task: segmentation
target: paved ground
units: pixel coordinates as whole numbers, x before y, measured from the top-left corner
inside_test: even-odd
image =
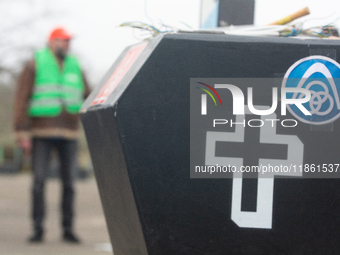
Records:
[[[75,231],[82,241],[82,244],[78,245],[67,244],[61,241],[61,233],[59,221],[60,217],[59,210],[60,187],[58,179],[50,179],[47,183],[46,189],[47,203],[46,233],[45,242],[41,244],[30,244],[26,241],[31,232],[31,222],[29,221],[30,207],[30,198],[31,174],[19,174],[15,175],[0,175],[0,255],[19,255],[23,254],[42,255],[78,255],[76,254],[89,255],[111,254],[110,249],[109,238],[96,184],[95,179],[91,178],[80,180],[76,182],[77,194]]]

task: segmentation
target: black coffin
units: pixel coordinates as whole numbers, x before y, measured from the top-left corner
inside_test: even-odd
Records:
[[[274,178],[274,184],[271,228],[239,227],[231,218],[232,178],[190,178],[190,149],[199,151],[195,157],[204,165],[204,149],[190,147],[190,87],[193,79],[218,78],[281,78],[296,61],[314,55],[322,55],[339,62],[339,41],[324,40],[231,36],[220,34],[167,34],[155,38],[148,42],[128,47],[116,61],[82,107],[81,116],[91,155],[100,194],[115,255],[172,254],[194,255],[259,254],[281,255],[292,254],[340,254],[340,181],[336,178]],[[281,125],[276,132],[296,136],[304,145],[302,164],[337,164],[340,152],[340,124],[338,118],[328,124],[316,126],[300,122],[297,127],[286,130]],[[243,158],[253,155],[257,147],[243,151]],[[273,153],[282,158],[282,150],[273,149]],[[289,111],[286,118],[295,119]],[[255,92],[261,94],[261,86]],[[249,187],[253,185],[255,181],[249,181]]]

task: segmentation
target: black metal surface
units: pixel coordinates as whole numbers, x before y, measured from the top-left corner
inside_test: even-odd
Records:
[[[254,24],[255,1],[256,0],[220,0],[219,2],[218,25],[218,26],[241,25],[245,25]]]
[[[148,53],[141,56],[143,60],[133,66],[124,79],[131,81],[125,85],[123,79],[120,85],[124,89],[119,99],[113,96],[103,105],[92,107],[89,99],[83,107],[82,118],[91,153],[115,254],[122,255],[129,243],[133,246],[142,247],[144,241],[148,253],[136,249],[124,254],[168,254],[182,255],[269,254],[273,255],[288,254],[336,254],[340,252],[338,241],[340,237],[340,181],[336,179],[275,179],[272,229],[261,229],[239,228],[230,218],[232,179],[190,179],[190,133],[189,91],[190,79],[199,77],[272,78],[285,72],[295,61],[310,55],[310,49],[340,49],[335,43],[318,40],[300,40],[276,38],[260,38],[213,35],[182,34],[184,35],[166,35],[156,39],[157,43],[150,44],[146,49]],[[334,142],[330,152],[324,141],[324,135],[339,141],[339,121],[335,121],[333,133],[313,133],[313,141],[308,142],[309,135],[305,133],[307,124],[297,131],[306,146],[305,156],[318,160],[319,155],[338,152],[339,146]],[[141,226],[142,240],[138,237],[132,240],[129,233],[119,240],[115,228],[116,224],[123,228],[132,223]],[[127,191],[123,191],[122,182],[131,186],[132,197],[125,199]],[[126,213],[135,206],[138,217]],[[129,182],[120,179],[121,175],[128,176]],[[138,239],[139,244],[133,243]]]

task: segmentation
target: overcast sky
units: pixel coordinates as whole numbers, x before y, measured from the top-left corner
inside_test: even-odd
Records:
[[[75,36],[72,45],[72,50],[80,59],[83,66],[92,85],[96,85],[124,48],[129,45],[139,42],[135,37],[140,35],[134,34],[132,28],[118,28],[119,24],[130,21],[141,21],[159,26],[161,23],[185,29],[189,27],[199,29],[200,9],[200,0],[73,0],[0,0],[0,63],[16,64],[16,56],[8,50],[28,43],[34,48],[42,47],[45,43],[51,28],[61,25],[69,29]],[[325,25],[339,17],[340,1],[336,0],[256,0],[255,11],[255,24],[261,25],[270,23],[307,6],[311,9],[311,16],[302,19],[309,25]]]

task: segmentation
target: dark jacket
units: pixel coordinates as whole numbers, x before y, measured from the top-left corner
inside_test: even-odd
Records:
[[[33,91],[35,78],[35,60],[29,60],[20,75],[15,97],[14,112],[14,128],[16,140],[24,138],[37,137],[56,137],[70,139],[76,139],[78,136],[79,118],[79,114],[74,115],[70,114],[64,110],[62,112],[58,117],[35,117],[33,118],[29,117],[27,113],[31,95]],[[83,79],[85,86],[84,100],[89,95],[90,89],[83,73]]]

